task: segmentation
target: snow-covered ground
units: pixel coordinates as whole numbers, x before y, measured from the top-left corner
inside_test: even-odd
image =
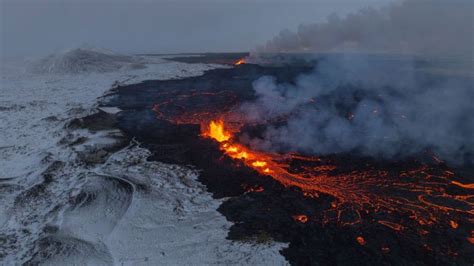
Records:
[[[177,78],[202,74],[206,70],[222,66],[199,64],[189,64],[167,61],[157,57],[144,58],[146,68],[119,68],[115,71],[99,73],[61,74],[57,73],[37,74],[27,71],[26,63],[15,61],[2,61],[0,89],[0,264],[21,264],[25,262],[51,264],[183,265],[222,264],[241,264],[278,265],[287,264],[278,251],[286,244],[276,243],[259,244],[247,242],[233,242],[225,239],[231,225],[216,209],[221,202],[214,199],[196,179],[197,172],[182,166],[146,161],[148,151],[140,147],[139,143],[132,143],[127,147],[113,154],[103,163],[86,163],[80,154],[95,147],[114,144],[112,136],[120,135],[119,131],[90,132],[84,129],[72,129],[65,126],[73,119],[97,112],[97,99],[116,83],[136,83],[142,80]]]

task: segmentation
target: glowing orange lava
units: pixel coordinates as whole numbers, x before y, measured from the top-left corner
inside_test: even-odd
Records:
[[[426,226],[431,226],[443,220],[453,228],[457,228],[459,223],[453,221],[465,215],[474,216],[473,204],[474,196],[466,191],[462,191],[458,194],[452,194],[445,189],[450,185],[467,190],[472,189],[473,184],[465,184],[451,179],[454,175],[453,171],[446,170],[442,172],[425,165],[407,170],[401,170],[394,175],[383,169],[365,169],[339,173],[335,176],[333,172],[338,170],[336,165],[329,164],[316,157],[302,156],[294,153],[278,154],[253,150],[237,142],[233,137],[233,133],[227,130],[224,119],[210,121],[204,128],[202,135],[214,139],[220,143],[220,148],[227,156],[241,161],[247,166],[264,175],[268,175],[286,186],[295,186],[301,188],[305,196],[317,198],[320,193],[331,195],[337,199],[331,204],[333,208],[326,211],[334,213],[327,215],[327,222],[334,221],[344,226],[353,225],[361,222],[362,213],[403,213],[409,216],[413,221],[423,227],[419,232],[426,232]],[[379,224],[396,231],[402,231],[408,226],[400,220],[377,220]],[[298,161],[303,163],[297,170],[291,170],[290,162]],[[399,195],[406,192],[405,196]]]
[[[468,184],[464,184],[460,182],[456,181],[452,181],[452,184],[456,185],[463,188],[470,189],[474,189],[474,183]]]
[[[456,221],[452,220],[450,220],[450,225],[453,229],[457,229],[459,225],[458,224]]]
[[[233,64],[235,65],[238,66],[236,65],[241,65],[246,63],[245,58],[242,58],[240,59]]]
[[[221,143],[221,149],[231,158],[243,160],[246,165],[253,168],[257,170],[261,173],[268,173],[272,172],[271,166],[271,162],[272,158],[264,153],[260,153],[253,151],[249,149],[244,146],[237,143],[233,143],[231,139],[232,133],[225,129],[223,120],[211,120],[208,125],[203,126],[204,130],[203,129],[202,135],[216,140]]]
[[[224,129],[224,123],[221,119],[216,121],[211,121],[208,126],[207,130],[204,131],[203,135],[214,139],[218,141],[219,142],[221,142],[229,140],[231,136],[230,133],[226,132]]]
[[[299,215],[295,215],[291,217],[296,221],[297,221],[301,223],[307,223],[309,219],[307,215],[301,214]]]
[[[357,242],[361,245],[366,245],[366,241],[365,240],[362,236],[358,236],[356,239]]]
[[[378,227],[390,230],[398,235],[416,233],[421,241],[419,245],[430,251],[432,247],[425,242],[431,237],[442,232],[446,227],[462,235],[462,240],[474,245],[474,231],[467,230],[474,221],[474,196],[472,192],[474,185],[471,180],[461,177],[456,169],[450,168],[433,154],[433,164],[417,161],[388,162],[393,164],[380,164],[370,160],[339,156],[324,156],[320,157],[306,156],[291,152],[283,154],[255,150],[241,143],[234,137],[246,123],[238,112],[234,113],[238,99],[231,90],[224,89],[218,92],[191,90],[185,94],[165,91],[160,95],[164,100],[153,105],[153,109],[159,119],[167,120],[175,124],[188,124],[201,125],[201,136],[217,141],[222,152],[227,156],[250,168],[263,175],[268,176],[285,186],[299,188],[303,196],[321,201],[321,211],[311,217],[311,224],[326,226],[335,224],[344,228],[368,223]],[[202,107],[197,111],[190,105],[210,97],[220,100]],[[264,191],[264,186],[250,186],[242,184],[245,193],[260,193]],[[308,223],[310,218],[302,214],[291,215],[295,223]],[[354,237],[356,245],[374,245],[373,241],[367,242],[362,236]],[[383,245],[378,247],[385,253],[391,253],[390,247]],[[235,65],[246,63],[242,58]],[[348,120],[353,119],[353,115],[349,114]],[[189,99],[194,99],[190,104]]]
[[[266,166],[267,163],[263,161],[256,161],[252,163],[252,166],[257,167],[262,167]]]

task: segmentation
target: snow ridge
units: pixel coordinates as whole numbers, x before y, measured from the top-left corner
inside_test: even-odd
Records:
[[[46,57],[40,60],[33,65],[30,71],[34,73],[48,73],[69,74],[92,73],[99,73],[110,72],[125,69],[138,69],[145,68],[144,60],[142,58],[118,54],[104,50],[85,48],[77,48],[53,54]]]

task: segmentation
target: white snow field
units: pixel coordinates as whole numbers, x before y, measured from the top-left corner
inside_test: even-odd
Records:
[[[205,70],[224,66],[170,62],[159,57],[145,57],[123,56],[81,49],[54,55],[33,64],[22,61],[1,61],[0,97],[0,265],[15,265],[24,263],[54,265],[205,265],[209,264],[238,265],[287,265],[279,251],[287,244],[271,242],[264,244],[249,242],[233,242],[226,239],[228,229],[232,224],[216,211],[221,202],[214,199],[197,180],[198,173],[186,167],[146,161],[149,152],[135,142],[109,156],[104,162],[90,164],[84,161],[82,154],[114,143],[121,134],[119,130],[91,131],[83,129],[70,129],[66,125],[73,119],[97,112],[97,100],[115,84],[137,83],[142,80],[178,78],[202,74]],[[117,112],[112,107],[105,112]]]

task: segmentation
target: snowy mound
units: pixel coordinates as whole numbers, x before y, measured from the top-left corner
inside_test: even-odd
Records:
[[[139,69],[145,67],[144,61],[140,58],[118,54],[103,50],[97,50],[81,48],[77,48],[63,52],[50,55],[34,64],[31,70],[36,73],[59,73],[68,74],[91,73],[99,73],[110,72],[125,69]]]

